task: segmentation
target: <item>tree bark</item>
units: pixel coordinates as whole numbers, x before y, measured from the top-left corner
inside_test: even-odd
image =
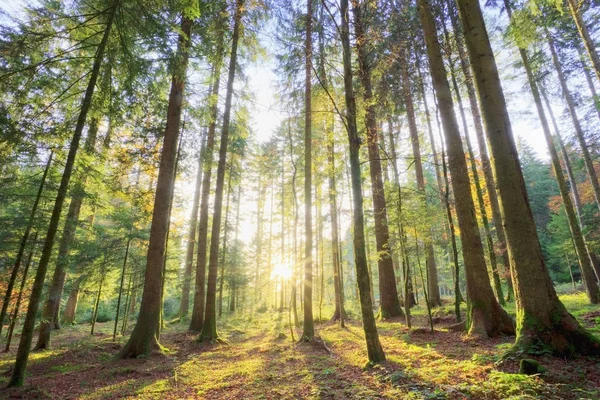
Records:
[[[600,354],[600,341],[582,328],[574,317],[568,313],[556,295],[553,284],[545,264],[528,198],[504,97],[494,56],[486,29],[479,2],[475,0],[457,0],[458,5],[485,124],[499,201],[504,221],[517,307],[517,334],[516,349],[527,351],[532,347],[541,345],[558,355],[569,355],[575,352],[588,355]]]
[[[343,49],[344,86],[345,91],[346,115],[346,126],[348,135],[353,198],[353,211],[354,237],[353,241],[357,281],[359,290],[362,318],[369,361],[375,363],[385,361],[385,355],[380,342],[373,312],[373,308],[365,248],[364,222],[362,188],[359,154],[361,141],[358,132],[356,121],[356,108],[352,77],[351,54],[350,44],[348,0],[340,0],[341,18],[341,38]]]
[[[84,170],[84,175],[78,183],[77,181],[72,192],[72,196],[63,230],[62,236],[59,242],[59,250],[56,264],[51,284],[48,290],[48,296],[43,308],[42,317],[39,329],[38,340],[34,349],[35,350],[50,348],[51,333],[57,323],[56,329],[60,328],[58,317],[61,299],[67,273],[69,253],[71,245],[75,237],[75,233],[79,222],[79,216],[85,195],[86,175]],[[87,137],[84,146],[85,153],[92,154],[96,141],[99,126],[99,122],[97,118],[92,118],[90,124]]]
[[[109,36],[117,9],[120,1],[116,0],[108,10],[109,14],[101,41],[96,51],[90,77],[82,102],[74,133],[70,144],[65,166],[55,201],[54,206],[31,293],[27,312],[24,323],[14,368],[8,387],[22,386],[31,346],[35,321],[43,288],[48,266],[52,252],[65,198],[67,193],[80,141],[90,107]]]
[[[224,22],[219,20],[216,54],[216,58],[213,65],[210,110],[210,118],[207,135],[205,152],[202,156],[203,160],[203,173],[197,247],[197,257],[195,279],[195,287],[192,312],[190,323],[189,330],[195,332],[200,332],[204,323],[205,300],[206,266],[207,254],[208,248],[207,244],[209,211],[209,201],[212,171],[216,127],[218,115],[218,103],[220,84],[221,70],[223,61],[224,43]]]
[[[402,72],[402,88],[407,117],[412,148],[417,187],[423,200],[423,204],[427,206],[427,200],[425,190],[425,182],[421,158],[421,153],[418,128],[417,127],[413,99],[410,86],[407,51],[401,49],[402,57],[401,66]],[[441,305],[437,272],[437,267],[435,261],[433,245],[430,239],[425,245],[426,257],[427,279],[427,286],[430,307]],[[432,233],[430,229],[430,238]]]
[[[576,109],[574,101],[566,81],[562,66],[559,60],[554,41],[546,27],[545,32],[552,57],[553,63],[556,70],[561,88],[573,125],[578,142],[580,146],[585,165],[594,193],[594,197],[600,210],[600,185],[598,179],[585,137]]]
[[[600,82],[600,57],[596,49],[596,47],[583,18],[581,10],[581,5],[584,3],[576,0],[567,0],[571,14],[575,23],[584,45],[593,66],[597,78]]]
[[[192,210],[190,218],[188,240],[186,251],[186,257],[184,274],[183,275],[182,290],[179,313],[180,318],[184,318],[188,315],[189,307],[189,299],[194,257],[194,250],[196,242],[196,233],[198,225],[198,212],[200,200],[200,193],[202,185],[203,168],[203,162],[206,142],[203,138],[198,160],[198,166],[196,178],[194,195],[192,205]]]
[[[379,277],[380,312],[381,318],[385,319],[404,316],[399,301],[389,239],[389,231],[381,164],[379,151],[378,128],[376,117],[375,102],[372,90],[370,61],[365,47],[367,40],[362,14],[365,3],[361,3],[357,0],[352,0],[352,10],[354,18],[354,26],[357,39],[356,44],[359,65],[358,69],[361,82],[364,90],[363,94],[365,106],[365,120],[367,135],[367,147],[368,151],[375,227],[376,248],[377,252]]]
[[[166,241],[169,221],[169,212],[171,200],[171,193],[175,178],[176,161],[180,127],[182,107],[189,53],[190,38],[193,21],[183,15],[179,38],[175,71],[172,78],[166,125],[158,175],[148,249],[147,260],[141,304],[137,323],[128,341],[116,356],[116,358],[133,358],[149,355],[152,350],[162,350],[158,340],[161,309],[161,298]]]
[[[567,189],[561,165],[553,141],[546,116],[543,107],[537,83],[533,73],[527,53],[524,48],[519,48],[519,51],[531,90],[546,142],[551,158],[553,168],[567,217],[571,234],[575,247],[589,301],[593,304],[598,304],[600,301],[600,292],[596,280],[588,250],[573,208],[572,202]],[[511,6],[508,0],[504,0],[505,6],[510,19],[512,13]],[[600,187],[596,178],[595,182],[598,189],[598,194],[600,197]]]
[[[303,286],[304,306],[303,331],[300,341],[308,342],[313,340],[314,336],[313,306],[312,302],[313,268],[312,251],[313,247],[312,206],[312,112],[311,100],[312,96],[312,83],[311,85],[312,73],[312,0],[307,0],[305,51],[305,114],[304,139],[304,193],[305,213],[304,217],[305,225],[304,274]]]
[[[478,145],[479,155],[490,205],[497,241],[496,256],[501,259],[504,269],[503,274],[508,286],[508,293],[507,300],[510,302],[514,295],[514,291],[510,271],[510,261],[507,253],[506,244],[506,237],[501,215],[497,192],[494,182],[493,174],[484,136],[484,130],[478,103],[472,74],[469,64],[468,56],[464,48],[464,38],[460,28],[458,17],[455,13],[456,4],[451,0],[447,0],[452,28],[455,33],[455,41],[463,74],[465,78],[465,82]]]
[[[468,315],[467,322],[468,333],[487,337],[514,333],[514,325],[512,319],[500,305],[494,296],[487,271],[482,244],[476,219],[466,162],[452,98],[443,60],[440,46],[437,40],[435,22],[428,0],[418,0],[419,15],[422,23],[426,41],[429,64],[438,102],[448,153],[448,162],[452,177],[452,186],[457,200],[456,209],[462,244],[468,295],[467,310]]]
[[[229,71],[222,128],[217,171],[213,218],[212,226],[208,277],[207,284],[207,292],[204,323],[200,335],[200,339],[204,341],[209,341],[218,340],[215,308],[216,304],[216,283],[218,267],[218,262],[222,209],[226,161],[233,92],[233,88],[237,58],[237,51],[241,21],[241,16],[244,10],[243,5],[243,0],[236,0],[235,9],[234,23]]]

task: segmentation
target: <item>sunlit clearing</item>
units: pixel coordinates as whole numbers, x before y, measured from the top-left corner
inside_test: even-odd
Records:
[[[292,270],[290,266],[288,265],[282,264],[278,264],[273,267],[272,273],[273,277],[277,277],[287,279],[291,278],[292,274]]]

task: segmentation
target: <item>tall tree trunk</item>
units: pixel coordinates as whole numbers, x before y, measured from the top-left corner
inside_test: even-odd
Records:
[[[39,331],[38,340],[34,349],[37,350],[45,349],[50,347],[51,331],[59,321],[55,319],[58,314],[61,299],[67,272],[70,247],[75,237],[75,233],[79,222],[79,216],[85,195],[86,175],[86,171],[84,171],[84,175],[78,183],[77,181],[72,191],[72,196],[63,230],[62,236],[59,242],[59,250],[56,264],[51,284],[48,290],[47,300],[44,305]],[[84,146],[84,151],[89,155],[93,154],[99,127],[99,120],[96,118],[92,118],[90,124],[87,137]]]
[[[91,325],[91,329],[90,333],[93,337],[98,313],[100,300],[105,279],[106,273],[105,269],[107,261],[106,255],[100,272],[101,274],[96,297],[92,314]]]
[[[341,258],[339,250],[339,240],[336,185],[335,174],[335,148],[333,135],[333,131],[330,131],[327,145],[328,174],[329,186],[329,195],[331,222],[332,246],[332,260],[334,283],[335,305],[335,310],[332,319],[334,321],[339,319],[342,327],[344,324],[344,315],[345,313],[343,301],[343,294],[341,288],[341,278],[340,270]]]
[[[84,275],[82,274],[74,280],[69,295],[62,318],[62,324],[73,325],[75,322],[75,316],[76,314],[81,285],[84,279]]]
[[[353,230],[354,236],[353,240],[356,274],[360,298],[361,312],[369,361],[375,363],[385,361],[385,355],[380,342],[376,325],[371,298],[370,282],[365,251],[364,221],[361,174],[359,156],[360,145],[361,141],[358,132],[356,121],[356,108],[352,77],[351,53],[350,44],[348,0],[340,0],[341,18],[341,38],[343,49],[343,60],[346,113],[346,126],[348,135],[353,198]]]
[[[188,316],[189,306],[189,299],[194,257],[194,250],[196,242],[196,233],[198,225],[198,212],[200,200],[200,193],[202,185],[202,171],[206,142],[203,137],[201,148],[198,157],[198,166],[196,178],[194,195],[192,203],[192,207],[186,253],[185,269],[183,274],[182,289],[179,312],[180,319]]]
[[[575,104],[567,83],[555,46],[554,41],[546,27],[545,32],[551,53],[554,66],[556,70],[561,88],[573,125],[578,143],[579,143],[586,168],[594,193],[595,201],[600,210],[600,186],[591,156],[586,141],[585,136],[578,117]],[[540,104],[541,107],[541,99]]]
[[[128,341],[116,356],[118,358],[133,358],[143,355],[148,355],[152,351],[161,349],[158,339],[161,308],[161,298],[165,252],[172,190],[174,184],[176,163],[183,97],[189,53],[189,46],[192,23],[193,22],[183,15],[177,51],[176,66],[172,79],[167,115],[167,119],[158,175],[148,249],[147,260],[141,304],[137,323]]]
[[[312,251],[313,247],[312,216],[312,126],[312,108],[311,104],[312,92],[312,84],[311,86],[312,72],[312,0],[307,0],[306,28],[305,49],[305,115],[304,148],[304,192],[305,214],[304,216],[305,226],[304,273],[303,288],[304,306],[303,333],[299,341],[312,341],[314,337],[314,329],[312,296],[313,276],[312,267],[313,269]]]
[[[380,314],[382,319],[404,316],[399,302],[389,239],[389,231],[381,164],[379,152],[378,128],[371,79],[371,69],[366,47],[367,41],[365,27],[363,21],[362,9],[365,5],[356,0],[352,0],[352,10],[354,17],[354,24],[359,66],[358,70],[361,82],[364,90],[363,94],[366,112],[365,117],[372,194],[377,256],[378,260],[380,307]]]
[[[575,46],[579,56],[582,70],[589,88],[592,96],[592,100],[599,122],[600,120],[600,97],[597,92],[590,72],[586,62],[585,61],[585,57],[582,50],[579,46]]]
[[[15,305],[11,316],[8,334],[6,339],[5,352],[9,352],[13,333],[19,313],[24,288],[27,281],[28,273],[32,260],[33,255],[37,244],[37,237],[39,233],[35,232],[31,241],[32,242],[31,249],[28,255],[27,260],[22,274],[21,283]]]
[[[567,0],[569,7],[569,9],[577,28],[589,57],[591,61],[596,75],[600,82],[600,57],[597,51],[597,48],[592,37],[591,36],[583,18],[581,7],[585,2],[575,0]]]
[[[568,221],[571,234],[576,250],[588,298],[592,304],[596,304],[600,303],[600,292],[595,277],[589,253],[573,208],[572,202],[567,189],[561,165],[553,141],[546,116],[543,107],[537,83],[533,73],[527,53],[524,48],[518,48],[528,80],[536,108],[542,127],[547,146],[550,153],[554,172],[558,184]],[[510,19],[512,13],[511,6],[508,0],[504,0],[505,6]],[[600,187],[596,178],[594,183],[598,189],[597,195],[600,196]]]
[[[486,29],[479,2],[475,0],[457,0],[458,5],[486,128],[486,133],[491,153],[492,164],[506,233],[517,308],[517,337],[516,348],[526,351],[533,346],[543,345],[555,354],[565,355],[577,352],[588,355],[600,354],[600,341],[587,332],[565,308],[559,300],[545,264],[528,198],[504,97],[494,56]]]
[[[30,351],[36,317],[47,271],[54,244],[55,238],[74,165],[80,141],[92,100],[109,36],[117,9],[119,5],[119,0],[115,0],[108,10],[109,14],[101,41],[96,51],[90,77],[81,105],[74,133],[70,144],[65,166],[56,198],[38,267],[30,295],[29,304],[22,331],[14,368],[8,387],[21,386],[24,380],[25,372]]]
[[[216,56],[213,66],[210,108],[210,118],[207,135],[205,153],[202,155],[203,173],[200,212],[198,230],[197,253],[195,280],[195,287],[193,303],[192,314],[190,321],[189,330],[195,332],[200,332],[204,323],[205,301],[206,265],[208,246],[207,247],[208,233],[209,207],[209,201],[216,127],[218,116],[218,104],[222,62],[223,64],[224,43],[224,22],[220,20],[215,57]]]
[[[121,274],[119,290],[118,299],[116,309],[115,321],[114,325],[113,334],[113,341],[116,340],[117,331],[119,318],[119,314],[121,305],[122,295],[127,264],[129,253],[130,246],[132,238],[131,237],[131,231],[130,231],[126,246],[122,269]]]
[[[481,186],[479,174],[469,136],[468,124],[462,102],[462,98],[454,69],[454,63],[449,51],[447,56],[450,72],[453,87],[457,101],[463,127],[464,136],[467,148],[469,162],[475,188],[476,196],[479,208],[487,246],[488,250],[493,286],[496,297],[501,305],[505,304],[498,268],[492,235],[488,219],[486,207]],[[449,44],[450,38],[445,22],[442,25],[445,39]]]
[[[38,189],[30,214],[26,228],[21,240],[19,249],[15,263],[11,272],[3,302],[2,309],[0,313],[0,334],[2,330],[10,301],[12,296],[13,289],[19,272],[21,263],[34,221],[38,206],[42,195],[46,180],[51,164],[53,156],[53,152],[51,152],[48,158]],[[36,239],[37,237],[37,231],[36,233]]]
[[[421,152],[419,140],[419,133],[417,127],[413,99],[411,91],[408,70],[408,59],[406,50],[401,50],[402,56],[401,69],[403,98],[405,104],[413,155],[414,165],[417,184],[417,188],[423,200],[423,204],[426,205],[427,201],[425,190],[425,182],[421,158]],[[435,261],[433,245],[430,240],[425,244],[426,256],[427,278],[428,293],[431,307],[441,305],[437,273],[437,267]]]
[[[493,174],[484,136],[484,131],[476,95],[475,88],[467,54],[464,48],[463,35],[460,29],[460,24],[455,13],[456,4],[451,0],[447,0],[452,27],[455,34],[455,40],[456,44],[462,71],[465,78],[471,113],[473,119],[480,159],[485,179],[486,190],[488,194],[492,216],[497,237],[497,257],[501,258],[504,269],[504,276],[507,281],[508,287],[508,301],[512,300],[514,293],[510,271],[510,262],[506,248],[506,237],[501,215],[497,192],[494,182]]]
[[[567,150],[560,134],[560,131],[549,101],[543,86],[542,86],[540,91],[547,109],[555,132],[554,136],[558,142],[569,181],[572,195],[573,197],[573,201],[578,218],[583,230],[584,224],[582,204],[577,186],[577,183]]]
[[[244,10],[243,5],[243,0],[236,0],[231,52],[224,112],[216,180],[213,220],[211,234],[211,239],[209,265],[207,284],[207,292],[204,322],[200,336],[201,340],[206,341],[218,340],[216,321],[215,304],[216,302],[216,284],[222,211],[223,195],[227,150],[229,135],[229,129],[231,113],[233,89],[237,59],[237,51],[241,21],[241,16]]]
[[[228,226],[228,222],[230,213],[230,202],[232,190],[231,181],[232,176],[233,172],[233,163],[230,167],[227,186],[228,186],[227,192],[226,203],[225,219],[224,228],[224,234],[222,250],[219,287],[218,314],[219,318],[222,316],[223,302],[223,293],[225,273],[225,265],[227,261],[227,242],[229,230]]]
[[[514,325],[512,319],[500,305],[494,296],[490,283],[484,256],[483,248],[475,215],[475,210],[471,193],[470,184],[462,142],[454,110],[453,102],[443,60],[440,46],[437,40],[435,21],[428,0],[418,0],[419,13],[425,36],[430,69],[437,97],[448,153],[448,162],[452,177],[452,185],[456,198],[461,200],[456,202],[456,209],[462,244],[468,295],[467,310],[468,315],[467,324],[469,334],[474,334],[486,337],[514,333]]]

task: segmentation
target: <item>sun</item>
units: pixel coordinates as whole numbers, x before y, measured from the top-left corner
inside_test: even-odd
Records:
[[[290,266],[285,264],[276,264],[273,269],[271,274],[275,277],[283,278],[285,279],[289,279],[292,275],[292,270]]]

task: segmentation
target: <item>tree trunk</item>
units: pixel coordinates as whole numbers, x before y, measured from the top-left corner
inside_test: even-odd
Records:
[[[67,194],[68,188],[81,138],[91,104],[105,50],[116,12],[120,0],[116,0],[108,10],[109,13],[102,39],[95,54],[94,61],[87,87],[82,101],[78,118],[73,136],[70,144],[65,166],[56,198],[38,267],[29,300],[29,304],[22,331],[14,368],[8,387],[22,386],[24,380],[25,372],[30,351],[35,321],[43,288],[48,266],[52,252],[65,198]]]
[[[393,264],[389,242],[389,231],[385,196],[380,159],[375,105],[372,91],[371,70],[367,54],[365,32],[363,24],[362,7],[358,0],[352,0],[352,10],[354,17],[354,24],[359,65],[358,69],[361,82],[364,90],[363,94],[366,112],[365,117],[372,194],[376,244],[379,278],[380,314],[382,319],[404,316],[399,301]]]
[[[224,227],[224,235],[222,251],[220,274],[219,289],[218,312],[218,316],[222,317],[223,301],[223,293],[225,273],[225,265],[227,261],[227,242],[229,229],[228,224],[230,209],[230,201],[232,189],[231,184],[231,180],[233,172],[233,168],[231,165],[228,178],[226,204],[225,220]]]
[[[600,98],[597,93],[591,74],[585,61],[585,57],[582,50],[579,46],[575,46],[579,56],[582,70],[591,93],[592,97],[592,101],[599,121],[600,121]]]
[[[218,116],[218,104],[220,84],[221,70],[223,60],[224,44],[224,22],[220,22],[216,51],[216,58],[213,65],[210,110],[210,118],[207,135],[205,152],[202,156],[203,172],[201,200],[198,230],[197,255],[195,282],[195,287],[192,314],[190,321],[189,331],[200,332],[204,323],[205,300],[206,267],[207,253],[208,248],[207,244],[209,211],[209,201],[216,127]]]
[[[216,322],[215,304],[216,302],[216,286],[222,210],[224,182],[231,110],[232,104],[233,88],[237,58],[237,51],[241,21],[241,16],[243,12],[243,0],[236,0],[234,23],[229,71],[222,128],[217,171],[213,219],[212,226],[208,277],[207,284],[207,292],[204,322],[200,336],[201,340],[206,341],[218,340]]]
[[[526,50],[520,47],[519,50],[534,100],[548,149],[550,154],[554,172],[559,188],[567,217],[572,238],[574,243],[578,258],[589,301],[593,304],[600,304],[600,292],[596,280],[588,250],[573,208],[572,202],[567,189],[561,165],[553,141],[546,116],[543,107],[536,80],[534,76]],[[504,0],[507,11],[510,19],[512,12],[511,7],[507,0]],[[592,179],[592,186],[598,187],[598,199],[600,199],[600,187],[597,180]]]
[[[486,207],[482,191],[479,174],[469,136],[468,124],[462,102],[462,98],[454,69],[454,63],[449,52],[447,56],[453,87],[457,101],[462,123],[465,141],[467,146],[468,156],[470,166],[478,204],[487,245],[494,292],[499,303],[504,306],[505,301],[502,289],[492,235],[488,220]],[[449,43],[450,39],[449,33],[444,22],[443,27],[445,40]]]
[[[117,332],[119,317],[122,295],[124,284],[125,275],[130,246],[131,242],[131,230],[129,236],[126,247],[121,274],[119,290],[118,299],[116,309],[115,321],[114,325],[113,336],[113,341],[116,340],[116,336]]]
[[[313,340],[314,336],[314,329],[312,296],[313,274],[312,250],[313,246],[312,217],[312,126],[312,108],[311,104],[312,92],[312,84],[311,86],[312,73],[311,69],[312,65],[312,0],[307,0],[306,30],[305,45],[305,115],[304,148],[304,191],[305,213],[304,217],[305,225],[304,277],[303,284],[304,309],[303,328],[303,332],[300,341],[308,342]]]
[[[48,290],[48,296],[43,308],[42,317],[39,329],[38,340],[34,349],[35,350],[50,348],[51,331],[59,321],[57,317],[67,272],[70,247],[75,237],[75,233],[79,222],[79,216],[85,195],[86,171],[84,171],[84,175],[78,183],[77,181],[72,192],[72,196],[63,230],[62,236],[59,242],[59,250],[56,264],[51,284]],[[84,146],[85,153],[92,154],[96,141],[99,126],[99,122],[97,118],[92,118],[90,124],[87,137]]]
[[[188,315],[189,307],[189,299],[194,257],[194,250],[196,242],[196,232],[198,224],[198,212],[200,200],[200,192],[202,185],[202,171],[204,156],[206,142],[203,138],[198,160],[198,166],[196,178],[194,195],[192,205],[192,210],[190,218],[188,240],[186,252],[185,270],[183,275],[182,290],[179,313],[180,318],[184,318]]]
[[[581,8],[584,2],[582,2],[575,0],[567,0],[571,14],[575,23],[589,57],[591,61],[598,80],[600,81],[600,57],[597,51],[596,46],[589,32],[582,15]]]
[[[176,67],[172,79],[164,138],[159,169],[150,234],[142,299],[137,323],[128,341],[116,356],[118,358],[134,358],[144,355],[149,355],[151,351],[161,349],[158,339],[161,308],[161,297],[166,240],[169,221],[169,211],[171,200],[171,193],[175,178],[175,170],[184,90],[189,53],[188,49],[192,25],[192,21],[184,16],[182,20],[177,51]]]
[[[486,128],[486,133],[491,152],[492,164],[506,233],[517,308],[517,336],[516,349],[527,351],[532,347],[541,345],[555,354],[569,355],[575,352],[588,355],[600,354],[600,341],[582,328],[574,317],[568,313],[556,295],[553,284],[545,264],[528,198],[512,132],[500,79],[479,3],[474,0],[457,0],[458,5]]]
[[[75,318],[78,302],[81,284],[85,276],[81,275],[73,282],[65,308],[62,319],[62,323],[68,325],[73,325],[75,322]]]
[[[341,288],[341,284],[340,263],[341,259],[339,251],[339,240],[336,187],[335,174],[335,151],[333,135],[333,131],[330,131],[327,147],[328,172],[329,188],[329,195],[331,222],[332,248],[332,260],[334,283],[335,305],[335,310],[332,317],[332,321],[340,320],[340,325],[344,327],[344,315],[343,294]]]
[[[542,96],[550,117],[555,133],[554,137],[556,138],[562,155],[570,186],[573,197],[573,201],[578,218],[583,232],[583,227],[585,226],[583,218],[583,210],[578,188],[577,187],[577,183],[567,150],[560,135],[560,131],[549,101],[543,86],[540,87]],[[593,258],[591,263],[595,264]],[[592,253],[590,253],[590,257],[592,257]]]
[[[483,248],[475,215],[475,210],[471,193],[470,184],[462,142],[454,110],[453,102],[441,52],[440,46],[437,40],[435,22],[428,0],[418,0],[418,6],[426,41],[429,64],[438,102],[448,153],[448,162],[452,177],[452,185],[456,198],[461,200],[456,202],[456,209],[462,244],[468,295],[467,310],[468,315],[467,324],[469,334],[474,334],[487,337],[514,333],[514,325],[512,319],[500,305],[494,296],[490,283],[484,256]]]
[[[419,133],[417,127],[412,94],[410,88],[410,83],[408,71],[408,59],[406,50],[400,50],[402,54],[402,60],[401,64],[402,74],[402,88],[407,117],[412,148],[417,187],[423,200],[423,204],[426,205],[427,201],[425,190],[425,182],[421,158],[421,152],[419,140]],[[435,261],[433,245],[430,240],[425,244],[426,258],[427,278],[428,293],[431,307],[437,306],[441,305],[437,272],[437,267]],[[432,233],[430,229],[430,238]]]
[[[106,255],[101,270],[101,275],[100,280],[92,314],[91,325],[91,329],[90,333],[93,337],[98,313],[100,298],[101,298],[102,290],[106,274],[105,267],[107,259]]]
[[[353,214],[354,236],[353,240],[356,272],[360,298],[361,312],[369,361],[375,363],[385,361],[385,355],[380,342],[376,325],[371,298],[370,282],[365,251],[364,219],[361,174],[359,157],[360,143],[356,121],[356,107],[352,79],[351,53],[350,44],[349,23],[348,0],[340,0],[341,18],[341,38],[343,49],[344,86],[345,91],[346,115],[346,126],[348,135],[353,198]]]
[[[478,145],[479,155],[485,179],[486,190],[488,194],[492,216],[497,237],[497,251],[496,255],[501,259],[504,269],[504,276],[507,281],[508,287],[508,301],[512,300],[514,293],[510,271],[510,262],[506,248],[506,237],[502,220],[498,198],[485,139],[483,125],[476,96],[472,73],[468,63],[468,57],[464,48],[463,37],[455,11],[456,4],[450,0],[447,0],[449,9],[450,18],[456,41],[457,48],[461,65],[461,69],[465,78],[466,87]]]
[[[561,88],[573,125],[578,143],[579,143],[586,168],[594,193],[595,200],[598,207],[600,210],[600,186],[594,166],[586,141],[585,136],[578,117],[575,104],[567,83],[566,78],[564,74],[563,69],[558,57],[553,39],[547,29],[545,27],[545,31],[555,68],[557,73]]]
[[[53,152],[51,152],[45,167],[29,218],[26,228],[21,240],[19,249],[15,263],[11,272],[3,302],[2,309],[0,313],[0,334],[1,334],[8,308],[11,299],[14,286],[17,278],[27,242],[28,241],[33,224],[35,216],[43,191],[48,172],[50,168],[53,156]],[[37,238],[37,232],[35,237]]]

